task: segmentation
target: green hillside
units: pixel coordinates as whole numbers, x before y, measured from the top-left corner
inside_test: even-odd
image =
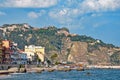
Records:
[[[29,45],[44,46],[46,50],[45,49],[46,53],[51,60],[51,61],[56,62],[61,62],[59,61],[61,58],[61,61],[68,61],[68,58],[71,53],[72,47],[78,45],[73,42],[80,42],[78,46],[78,51],[82,45],[83,48],[85,46],[84,45],[80,43],[84,43],[88,46],[85,47],[87,50],[85,53],[85,55],[88,55],[88,58],[86,56],[82,56],[85,57],[87,60],[85,61],[89,62],[92,61],[89,57],[94,57],[96,56],[91,56],[91,54],[96,55],[97,55],[96,53],[106,54],[110,57],[112,57],[111,60],[107,60],[108,64],[112,59],[112,63],[117,62],[113,59],[115,59],[113,54],[113,58],[111,55],[107,54],[111,50],[112,53],[114,54],[118,48],[111,44],[107,44],[100,40],[92,38],[92,37],[84,35],[71,34],[68,29],[64,27],[65,28],[58,28],[54,26],[45,27],[41,28],[36,28],[29,25],[25,23],[26,24],[6,24],[2,26],[1,27],[0,32],[2,37],[0,38],[5,39],[7,39],[15,42],[18,43],[18,47],[23,50],[25,45]],[[95,64],[99,63],[103,63],[98,60],[99,61]],[[105,48],[105,50],[101,50],[101,48]],[[82,53],[77,54],[80,56],[81,56]],[[80,59],[79,59],[75,61],[80,61]],[[55,54],[55,58],[54,56]],[[76,50],[77,52],[77,49]],[[83,51],[84,53],[84,50]]]

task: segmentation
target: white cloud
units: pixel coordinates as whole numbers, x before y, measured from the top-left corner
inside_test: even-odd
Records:
[[[73,18],[76,18],[78,15],[78,9],[62,8],[64,9],[55,9],[49,12],[49,16],[54,19],[61,23],[62,24],[72,22]]]
[[[64,10],[60,10],[58,14],[61,16],[62,16],[66,15],[68,11],[66,10],[68,9],[62,9]]]
[[[6,13],[0,11],[0,16],[6,15]]]
[[[119,9],[120,9],[120,0],[66,0],[66,2],[65,0],[66,4],[64,3],[63,7],[56,8],[50,11],[49,14],[50,17],[58,21],[58,22],[64,24],[62,23],[66,24],[67,22],[71,22],[77,19],[77,20],[81,20],[79,19],[81,15],[82,16],[83,16],[89,13],[92,13],[92,15],[89,15],[93,17],[98,16],[102,16],[101,12],[102,14],[102,12],[113,11]]]
[[[38,18],[39,17],[37,13],[33,12],[29,12],[31,13],[28,13],[28,17],[33,18]]]
[[[30,18],[34,18],[34,19],[39,17],[47,13],[46,12],[45,10],[40,10],[40,12],[35,12],[33,11],[28,13],[28,17]]]
[[[46,15],[46,11],[44,10],[39,10],[41,11],[37,14],[40,16],[44,15],[45,13]]]
[[[61,23],[62,24],[66,23],[67,22],[71,22],[71,19],[69,15],[69,10],[70,9],[66,8],[61,10],[60,9],[56,9],[51,11],[50,13],[49,11],[49,16],[54,19]]]
[[[92,11],[98,12],[111,10],[115,10],[119,8],[120,8],[120,4],[119,6],[120,2],[120,0],[84,0],[81,4],[82,11],[83,10],[86,12],[94,12]]]
[[[103,15],[100,13],[95,13],[90,15],[93,17],[98,17]]]
[[[28,7],[32,7],[39,8],[43,7],[41,8],[46,7],[48,7],[53,6],[57,4],[57,0],[4,0],[4,1],[0,3],[0,7],[18,7],[22,8],[23,6],[23,8]]]

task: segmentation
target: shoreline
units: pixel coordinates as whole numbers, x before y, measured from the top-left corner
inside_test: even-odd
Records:
[[[41,68],[37,67],[34,67],[30,68],[26,68],[28,69],[22,68],[21,68],[19,72],[18,69],[19,68],[11,68],[8,70],[0,70],[0,76],[3,75],[8,75],[12,73],[33,73],[31,72],[40,73],[45,71],[49,72],[58,71],[62,71],[67,72],[73,70],[80,71],[84,71],[84,68],[82,67],[76,68],[72,68],[60,67],[54,68],[56,67],[47,67]]]
[[[108,66],[96,65],[88,65],[87,68],[90,69],[96,68],[101,69],[120,69],[120,66]]]
[[[11,68],[8,70],[0,70],[0,76],[4,75],[8,75],[12,73],[32,73],[33,72],[40,73],[44,71],[52,72],[55,71],[62,71],[67,72],[73,70],[79,71],[83,71],[89,69],[120,69],[120,66],[108,66],[94,65],[90,65],[86,66],[84,69],[84,67],[70,68],[65,68],[64,66],[62,67],[55,67],[57,68],[53,67],[42,67],[44,68],[37,67],[27,68],[25,72],[24,69],[25,71],[25,68],[21,68],[21,71],[19,72],[17,67],[15,68],[16,67]]]

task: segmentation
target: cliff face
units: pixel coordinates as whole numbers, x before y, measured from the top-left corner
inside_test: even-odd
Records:
[[[87,52],[88,54],[87,47],[88,47],[87,43],[83,42],[72,42],[72,47],[71,45],[70,53],[68,57],[68,61],[72,62],[76,62],[74,63],[79,62],[87,62]]]
[[[70,34],[68,29],[66,28],[61,28],[59,29],[53,26],[42,28],[36,28],[29,26],[31,25],[25,24],[10,24],[12,25],[7,24],[2,26],[1,25],[0,32],[0,37],[2,38],[6,38],[15,42],[18,43],[18,47],[22,49],[24,49],[24,46],[27,45],[39,45],[45,47],[46,51],[46,56],[50,61],[54,63],[61,62],[71,62],[75,63],[82,62],[87,64],[91,64],[110,65],[108,64],[119,65],[120,63],[120,57],[119,59],[120,53],[120,48],[116,47],[115,46],[111,44],[107,44],[103,42],[100,40],[94,39],[90,37],[84,35]]]
[[[88,44],[85,42],[73,42],[72,45],[70,53],[68,57],[68,61],[72,62],[76,62],[74,63],[79,62],[83,62],[89,64],[109,64],[110,62],[110,58],[108,54],[107,53],[108,49],[105,49],[102,47],[101,46],[99,50],[96,49],[91,52],[88,51]]]

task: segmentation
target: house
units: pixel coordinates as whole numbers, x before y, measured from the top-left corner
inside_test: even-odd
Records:
[[[16,53],[11,55],[11,59],[12,59],[11,63],[14,64],[27,64],[27,55],[23,52],[18,52]]]
[[[0,65],[2,62],[2,42],[0,40]]]
[[[44,62],[45,48],[45,47],[38,46],[32,45],[28,45],[30,46],[25,46],[25,52],[27,55],[28,59],[32,60],[30,61],[36,60],[36,57],[38,57],[38,59],[42,62]]]
[[[18,63],[19,64],[27,64],[27,54],[23,52],[20,52],[19,55],[19,59],[20,59]]]
[[[0,65],[1,63],[4,64],[26,64],[27,62],[27,54],[22,51],[17,47],[17,43],[12,42],[8,40],[2,40],[0,43]]]
[[[27,56],[24,52],[19,49],[18,50],[17,43],[12,42],[11,45],[10,49],[11,51],[11,63],[14,64],[27,64]]]
[[[10,45],[11,42],[8,40],[3,40],[2,43],[2,63],[6,64],[10,64],[11,63],[11,59],[10,54],[11,54]]]
[[[26,53],[28,63],[30,63],[34,61],[35,61],[35,54],[32,52],[25,52],[25,55]]]

